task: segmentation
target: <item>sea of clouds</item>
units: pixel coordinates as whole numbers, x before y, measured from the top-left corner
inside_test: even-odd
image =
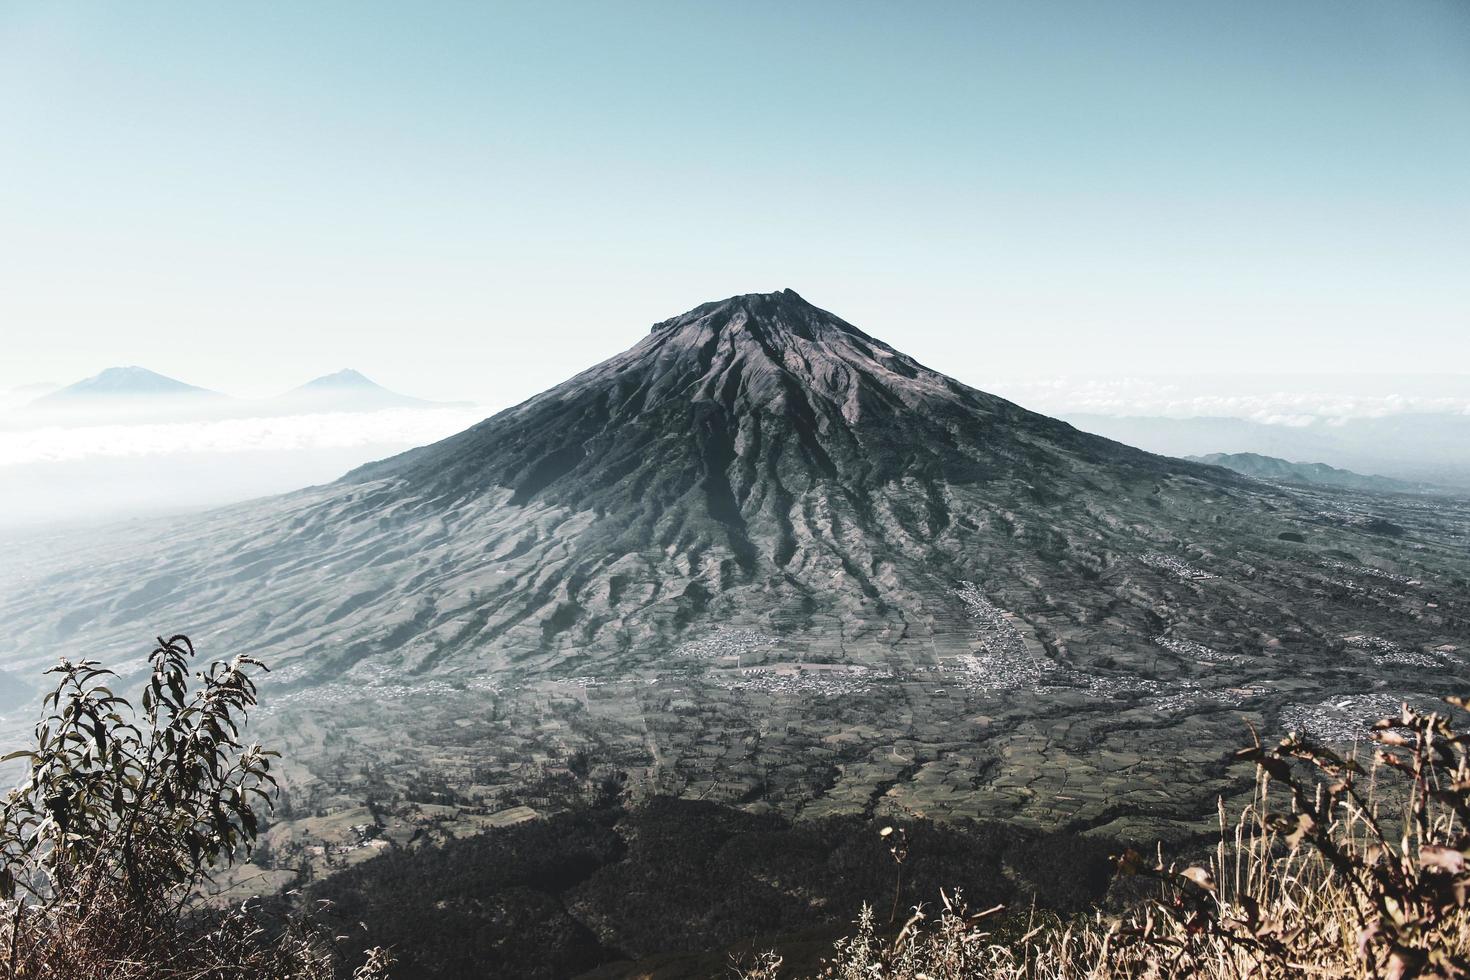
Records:
[[[1086,415],[1182,418],[1210,417],[1242,419],[1269,425],[1299,426],[1340,424],[1348,420],[1423,413],[1470,415],[1470,378],[1432,376],[1393,378],[1366,376],[1359,378],[1279,378],[1169,380],[1156,378],[1051,378],[996,382],[992,391],[1031,409],[1055,415]]]
[[[356,466],[453,435],[494,413],[490,406],[430,404],[374,410],[124,422],[115,417],[63,425],[23,408],[39,391],[34,387],[0,393],[0,528],[97,520],[219,505],[332,481]],[[1328,434],[1352,420],[1425,413],[1470,417],[1470,376],[1326,377],[1084,377],[977,381],[979,386],[1028,407],[1158,452],[1271,451],[1272,446],[1147,442],[1147,433],[1110,433],[1098,417],[1233,418],[1280,427],[1275,431]],[[1375,467],[1368,472],[1394,472],[1384,452],[1333,455],[1315,444],[1297,452],[1338,465]]]
[[[165,456],[170,454],[287,452],[389,445],[409,447],[431,443],[466,428],[490,414],[488,409],[471,406],[402,407],[362,412],[333,412],[285,416],[123,424],[53,425],[0,430],[0,466],[66,462],[101,457]]]
[[[433,404],[369,410],[124,422],[103,419],[63,424],[25,410],[26,398],[11,398],[9,409],[0,409],[0,532],[100,522],[197,510],[283,493],[336,480],[355,467],[445,438],[489,416],[494,410],[484,406]]]

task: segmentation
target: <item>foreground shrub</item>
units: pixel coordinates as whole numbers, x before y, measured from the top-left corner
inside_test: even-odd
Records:
[[[1221,842],[1210,862],[1180,869],[1129,851],[1119,861],[1120,872],[1157,879],[1159,896],[1120,919],[1042,922],[1017,941],[999,942],[989,926],[996,908],[975,915],[956,897],[945,897],[937,913],[918,908],[894,938],[885,938],[868,908],[820,976],[848,980],[881,976],[895,980],[959,980],[963,978],[1294,978],[1317,977],[1447,980],[1470,977],[1470,758],[1470,735],[1456,729],[1445,715],[1404,710],[1374,725],[1374,766],[1367,772],[1355,761],[1294,732],[1273,748],[1256,744],[1238,754],[1258,767],[1256,797],[1232,826],[1222,817]],[[785,977],[774,953],[744,975],[751,980]]]
[[[326,936],[297,917],[266,922],[247,906],[221,911],[198,898],[211,872],[248,853],[259,832],[256,806],[270,807],[275,786],[269,753],[239,737],[257,693],[250,671],[264,666],[244,656],[189,675],[194,649],[186,636],[159,639],[142,697],[142,715],[106,685],[113,674],[91,661],[62,662],[48,673],[58,678],[44,700],[45,718],[36,726],[34,747],[5,757],[29,761],[29,774],[0,804],[0,977],[212,980],[216,978],[330,978],[334,967],[333,949]],[[384,976],[387,957],[376,951],[358,974],[361,978]]]

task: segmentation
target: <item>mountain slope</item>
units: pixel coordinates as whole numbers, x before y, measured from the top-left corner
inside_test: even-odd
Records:
[[[712,604],[722,616],[803,617],[803,610],[842,611],[850,630],[908,631],[915,596],[904,582],[912,573],[927,579],[920,591],[943,593],[974,568],[956,557],[969,554],[1006,509],[1075,512],[1091,497],[1153,489],[1153,481],[1177,475],[1209,493],[1235,484],[1221,472],[1151,456],[1076,430],[950,380],[787,291],[735,297],[657,324],[643,341],[622,354],[453,438],[356,471],[346,482],[375,487],[412,507],[458,512],[468,501],[503,494],[503,506],[578,516],[575,534],[554,537],[557,560],[538,573],[534,590],[510,582],[479,610],[486,626],[431,658],[436,663],[494,636],[521,656],[655,647]],[[1027,528],[1037,548],[1068,548],[1056,532]],[[549,546],[540,536],[519,546]]]
[[[1431,490],[1426,485],[1397,480],[1387,477],[1361,474],[1320,463],[1303,463],[1252,453],[1213,453],[1207,455],[1185,457],[1194,462],[1220,466],[1253,478],[1279,482],[1307,484],[1383,493],[1419,493]]]
[[[281,733],[306,761],[321,801],[345,792],[341,766],[365,766],[399,792],[429,774],[458,786],[524,787],[576,750],[633,774],[640,790],[735,800],[812,815],[855,810],[1017,818],[1039,825],[1148,831],[1207,813],[1231,783],[1219,760],[1245,736],[1242,715],[1264,731],[1302,720],[1341,736],[1362,711],[1451,691],[1470,679],[1454,649],[1466,647],[1469,514],[1455,500],[1400,503],[1260,484],[1219,468],[1154,456],[1080,431],[944,377],[788,291],[732,297],[660,323],[628,351],[448,439],[356,470],[338,483],[191,518],[128,527],[87,539],[46,537],[15,545],[0,578],[0,668],[29,674],[60,653],[136,661],[145,637],[186,628],[206,649],[259,655],[275,668],[264,697],[282,713]],[[1403,531],[1395,539],[1369,533],[1387,519]]]

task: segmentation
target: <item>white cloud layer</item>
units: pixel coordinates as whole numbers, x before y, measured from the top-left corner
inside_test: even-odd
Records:
[[[0,432],[0,467],[106,458],[160,456],[183,453],[220,453],[285,452],[379,445],[414,446],[429,443],[458,432],[491,414],[487,408],[457,407],[399,408],[367,412],[341,412],[289,416],[158,423],[94,425],[73,427],[51,426]]]
[[[1366,380],[1358,393],[1290,386],[1273,390],[1255,385],[1240,385],[1237,391],[1209,390],[1222,384],[1218,381],[1181,382],[1128,378],[1062,378],[996,383],[993,391],[1026,407],[1054,415],[1090,414],[1111,416],[1220,417],[1244,419],[1265,424],[1299,426],[1414,413],[1470,414],[1470,394],[1465,379],[1420,379],[1399,390],[1370,390],[1378,385]]]

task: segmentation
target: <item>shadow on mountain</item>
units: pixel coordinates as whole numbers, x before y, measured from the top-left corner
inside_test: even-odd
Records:
[[[412,978],[567,977],[596,969],[598,977],[642,976],[655,963],[659,977],[720,975],[732,946],[810,946],[825,953],[827,939],[849,930],[864,901],[882,903],[881,919],[887,919],[894,899],[896,867],[878,823],[859,816],[795,822],[705,802],[657,798],[633,809],[588,808],[429,847],[396,850],[330,877],[313,888],[314,897],[327,900],[340,931],[366,929],[365,941],[391,946],[399,957],[399,975]],[[972,907],[1032,905],[1063,912],[1080,911],[1101,900],[1110,882],[1109,844],[1072,834],[1039,834],[1009,825],[969,821],[944,825],[917,819],[903,825],[909,846],[897,906],[900,919],[916,904],[938,902],[940,889],[960,888]]]

